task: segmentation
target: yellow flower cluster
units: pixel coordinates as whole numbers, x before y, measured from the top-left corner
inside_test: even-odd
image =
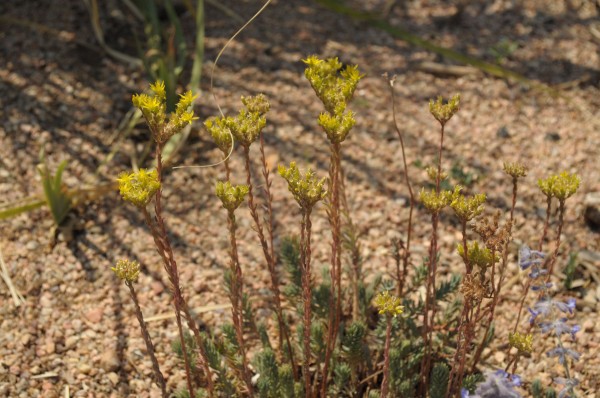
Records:
[[[138,262],[125,259],[119,259],[116,264],[115,267],[111,267],[111,270],[115,273],[118,278],[127,282],[131,283],[136,281],[139,275],[140,271],[140,265]]]
[[[152,132],[154,138],[157,143],[162,144],[166,142],[170,137],[179,132],[186,126],[196,119],[193,110],[188,111],[196,97],[189,91],[181,95],[174,112],[170,114],[168,123],[166,122],[167,118],[166,109],[166,92],[164,83],[160,80],[149,86],[154,95],[143,94],[134,94],[132,98],[133,105],[141,110]]]
[[[224,208],[231,212],[235,211],[241,204],[243,202],[246,195],[249,191],[249,187],[246,185],[242,185],[232,186],[230,182],[226,181],[227,182],[217,182],[216,187],[216,196],[220,199],[222,203]]]
[[[131,203],[140,208],[145,207],[160,188],[161,185],[158,179],[158,175],[156,170],[148,171],[144,169],[140,169],[137,173],[121,173],[117,179],[120,193],[123,199]]]
[[[353,96],[358,83],[363,76],[360,73],[357,66],[349,66],[343,67],[342,63],[336,58],[331,58],[323,61],[316,56],[309,56],[304,62],[307,66],[305,70],[305,75],[317,95],[324,105],[326,112],[320,115],[318,121],[319,125],[324,129],[329,139],[333,143],[342,143],[355,123],[355,119],[352,111],[346,112],[347,103]]]
[[[533,348],[533,334],[522,334],[518,332],[514,333],[509,333],[509,345],[512,347],[517,348],[518,351],[524,353],[531,353]]]
[[[270,105],[267,98],[262,94],[252,97],[242,97],[242,101],[246,109],[241,109],[237,116],[233,117],[212,117],[205,121],[204,125],[210,133],[219,149],[227,155],[230,151],[232,143],[232,137],[247,149],[259,136],[259,135],[266,125],[266,118],[264,115],[270,110]]]
[[[270,104],[268,100],[265,95],[261,93],[255,96],[246,97],[242,96],[241,99],[242,102],[249,112],[256,113],[261,115],[265,115],[270,109]]]
[[[520,163],[514,163],[504,162],[503,165],[503,171],[514,178],[518,178],[525,177],[527,174],[528,170],[526,166]]]
[[[420,199],[423,204],[428,211],[433,214],[439,213],[442,209],[450,204],[452,200],[453,192],[444,190],[438,194],[435,190],[431,190],[427,191],[423,188],[420,193]]]
[[[456,94],[445,104],[441,96],[438,97],[436,101],[430,100],[429,105],[430,112],[434,117],[441,125],[445,125],[459,109],[460,99],[460,95]]]
[[[217,117],[212,117],[203,122],[206,128],[209,132],[218,148],[226,155],[228,154],[231,149],[233,142],[233,135],[231,131],[227,125],[225,118]]]
[[[425,170],[430,180],[435,183],[437,181],[438,175],[438,168],[433,166],[428,166]],[[444,170],[441,170],[439,180],[440,178],[440,181],[447,179],[448,175]]]
[[[379,309],[379,314],[383,314],[395,317],[403,313],[404,308],[401,304],[401,299],[397,297],[390,295],[388,291],[383,291],[385,292],[380,293],[375,297],[374,302],[375,306]]]
[[[460,186],[456,186],[452,195],[452,199],[449,206],[454,210],[458,218],[463,222],[467,222],[471,220],[482,213],[484,209],[484,205],[486,198],[486,194],[478,194],[467,199],[464,195],[460,194],[462,187]]]
[[[494,261],[491,250],[485,247],[480,248],[478,242],[474,241],[467,244],[467,248],[469,263],[472,265],[476,265],[484,270],[488,267],[492,265]],[[457,247],[458,254],[465,260],[464,246],[462,244],[458,244]],[[497,255],[495,259],[498,259]]]
[[[326,178],[319,180],[316,177],[314,172],[309,169],[303,174],[298,169],[295,162],[291,162],[289,168],[279,165],[278,170],[279,174],[288,182],[288,189],[293,195],[295,199],[302,208],[307,210],[312,208],[317,202],[324,198],[327,193],[324,187]]]
[[[575,193],[579,187],[581,180],[576,174],[571,174],[565,171],[557,175],[550,176],[546,179],[542,179],[538,180],[538,186],[547,197],[556,197],[559,201],[563,202]]]

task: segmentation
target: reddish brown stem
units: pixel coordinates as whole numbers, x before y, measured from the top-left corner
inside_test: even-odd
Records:
[[[253,396],[253,388],[249,371],[248,362],[244,338],[243,327],[244,322],[242,305],[243,291],[243,276],[238,254],[236,236],[236,225],[235,216],[233,211],[228,211],[228,227],[230,239],[231,276],[230,297],[232,305],[232,313],[233,321],[239,348],[239,352],[242,359],[242,368],[241,370],[242,378],[250,395]]]
[[[381,388],[381,398],[387,398],[389,394],[390,370],[390,356],[389,352],[390,350],[391,342],[392,320],[390,315],[386,315],[386,338],[384,350],[383,378]]]
[[[134,304],[135,311],[140,327],[142,336],[146,346],[152,365],[155,381],[161,389],[162,397],[167,398],[169,395],[166,389],[166,383],[158,362],[155,352],[154,345],[152,341],[145,322],[143,316],[133,284],[130,282],[125,282],[125,283],[129,289],[130,295]]]
[[[471,368],[472,372],[475,372],[478,363],[480,359],[485,346],[485,342],[490,331],[494,316],[496,307],[500,299],[501,290],[504,280],[505,272],[508,262],[508,246],[511,239],[507,239],[504,245],[500,275],[498,282],[489,312],[489,316],[481,342],[478,347],[473,358],[473,362]],[[516,205],[518,182],[518,177],[513,177],[512,201],[509,220],[510,225],[509,230],[509,234],[512,233],[512,228],[514,224],[514,213]]]
[[[340,202],[339,195],[340,187],[339,178],[341,144],[334,142],[331,146],[330,179],[331,183],[330,188],[330,203],[329,216],[332,232],[331,277],[331,293],[329,315],[329,323],[325,355],[322,373],[321,388],[321,397],[325,398],[326,394],[329,374],[329,368],[331,357],[333,353],[337,336],[341,314],[341,249]]]
[[[302,209],[302,221],[300,246],[300,251],[302,271],[302,290],[304,307],[303,322],[303,357],[303,372],[305,395],[306,398],[311,398],[312,394],[310,369],[311,353],[311,326],[312,318],[311,307],[312,295],[311,272],[311,227],[312,225],[310,220],[311,208]]]
[[[394,127],[400,140],[403,162],[405,178],[406,184],[409,192],[410,204],[408,223],[408,227],[406,243],[403,258],[403,267],[401,276],[399,272],[397,272],[398,283],[397,288],[397,293],[398,297],[401,297],[403,292],[405,282],[410,258],[410,247],[412,228],[412,219],[415,201],[414,195],[408,173],[408,169],[403,136],[398,126],[396,115],[395,94],[392,85],[390,81],[390,89],[392,100],[392,111]]]
[[[268,243],[265,237],[263,228],[254,198],[250,163],[249,146],[243,146],[246,175],[246,182],[249,188],[248,197],[248,204],[252,218],[255,224],[257,234],[259,238],[271,280],[271,290],[275,305],[275,309],[279,330],[285,341],[289,360],[292,365],[292,369],[295,381],[299,379],[295,365],[294,354],[287,328],[284,320],[277,274],[275,267],[275,260],[272,255],[273,251],[269,247]],[[268,227],[270,232],[272,235],[272,227]],[[266,164],[263,163],[266,169]],[[270,207],[270,200],[268,200],[269,204]],[[280,343],[280,350],[282,345]],[[271,245],[273,244],[271,239]]]
[[[148,213],[145,211],[146,220],[150,227],[153,233],[154,239],[162,259],[172,285],[177,324],[180,337],[186,370],[186,377],[190,396],[193,396],[193,391],[191,377],[190,362],[187,353],[183,332],[181,317],[181,312],[183,311],[189,328],[193,331],[200,355],[199,360],[205,374],[209,396],[214,397],[214,387],[202,337],[190,313],[186,302],[181,291],[178,269],[167,233],[162,213],[161,196],[162,198],[162,190],[160,187],[155,196],[155,218],[157,227],[153,226]],[[157,171],[158,178],[162,185],[162,145],[157,145],[156,153]]]
[[[423,338],[423,343],[425,347],[425,351],[421,365],[421,392],[425,393],[429,379],[429,373],[431,362],[432,340],[432,336],[435,313],[435,282],[437,261],[437,233],[439,218],[439,214],[435,213],[432,216],[432,232],[430,244],[429,259],[429,265],[426,292],[426,299],[424,313]],[[444,139],[445,127],[445,123],[440,123],[441,128],[440,135],[440,142],[438,154],[438,163],[436,179],[436,195],[440,193],[442,170],[443,143]],[[428,314],[431,310],[431,315]]]

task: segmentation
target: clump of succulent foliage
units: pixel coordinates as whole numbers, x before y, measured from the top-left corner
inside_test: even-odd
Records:
[[[569,365],[580,356],[571,346],[579,327],[567,321],[575,306],[574,300],[561,298],[552,280],[559,247],[567,199],[577,191],[579,180],[574,174],[562,173],[538,182],[547,200],[548,212],[537,250],[523,247],[519,255],[520,269],[527,271],[518,318],[507,342],[510,350],[505,369],[484,369],[481,355],[494,337],[494,321],[508,269],[519,186],[528,170],[520,163],[504,163],[504,170],[512,187],[512,204],[508,212],[486,210],[486,196],[455,185],[446,190],[443,155],[444,139],[460,106],[459,94],[446,101],[441,98],[429,102],[429,111],[439,127],[439,145],[435,163],[426,169],[432,185],[414,196],[404,151],[403,136],[395,124],[402,147],[406,188],[410,195],[410,217],[401,238],[390,243],[390,253],[396,265],[393,272],[365,275],[359,230],[348,207],[343,170],[343,143],[350,138],[356,115],[348,107],[362,76],[357,66],[343,65],[335,58],[324,60],[312,55],[305,60],[305,76],[324,109],[316,118],[330,151],[329,177],[321,177],[321,170],[302,169],[296,161],[277,169],[298,206],[289,212],[297,219],[298,230],[286,231],[292,235],[275,240],[271,170],[265,158],[263,133],[270,105],[266,96],[242,97],[243,108],[234,116],[211,117],[203,123],[223,155],[224,180],[216,182],[216,195],[226,213],[229,239],[229,266],[223,276],[231,307],[231,322],[211,327],[202,333],[188,307],[162,209],[162,188],[166,183],[161,154],[164,144],[196,118],[192,108],[195,98],[191,92],[181,95],[173,113],[167,115],[164,83],[158,81],[150,86],[150,94],[133,95],[133,104],[142,111],[155,142],[156,169],[122,173],[118,179],[121,196],[140,210],[145,218],[170,283],[179,338],[172,346],[184,363],[186,387],[175,394],[179,397],[376,397],[520,397],[527,386],[535,397],[542,397],[545,387],[538,381],[528,383],[517,376],[520,361],[534,351],[535,329],[556,339],[556,347],[546,354],[562,364],[565,372],[554,380],[561,387],[558,397],[575,397],[578,381]],[[238,254],[237,209],[248,205],[257,241],[263,252],[262,266],[270,276],[268,289],[275,328],[256,321],[252,299],[244,287],[244,265]],[[140,271],[137,263],[122,259],[112,268],[129,289],[157,383],[165,397],[169,394],[133,287]],[[454,213],[461,231],[455,255],[463,262],[460,274],[448,274],[440,259],[439,238],[443,213]],[[324,205],[331,225],[328,234],[331,250],[328,264],[312,264],[312,210]],[[417,260],[410,253],[412,216],[418,202],[431,218],[428,254]],[[557,200],[559,221],[552,256],[546,256],[541,250],[550,227],[551,201]],[[261,190],[255,184],[251,146],[258,147],[260,158]],[[236,143],[242,150],[243,169],[232,169],[229,161]],[[533,295],[529,322],[521,324],[521,315],[529,296]],[[242,186],[231,183],[238,177],[246,181]],[[393,78],[390,82],[393,104]],[[555,390],[546,389],[546,396]]]

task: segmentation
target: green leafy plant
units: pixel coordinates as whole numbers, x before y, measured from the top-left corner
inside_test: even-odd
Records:
[[[40,156],[40,163],[38,166],[38,173],[40,174],[45,198],[56,226],[60,226],[65,220],[72,205],[71,201],[62,182],[62,175],[68,163],[66,160],[62,161],[57,168],[55,173],[53,175],[48,168],[45,156],[42,152]]]

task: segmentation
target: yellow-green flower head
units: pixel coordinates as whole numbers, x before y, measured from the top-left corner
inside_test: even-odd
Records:
[[[522,334],[518,332],[513,333],[509,333],[509,346],[517,348],[518,352],[525,353],[531,353],[533,349],[533,334]]]
[[[266,125],[266,118],[258,112],[252,112],[243,108],[235,118],[227,117],[225,120],[226,125],[228,126],[234,137],[241,145],[247,148],[258,138],[260,133]]]
[[[546,179],[542,179],[538,180],[538,186],[547,197],[556,197],[559,201],[563,202],[575,193],[579,187],[581,180],[576,174],[570,174],[566,171],[556,175],[551,176]]]
[[[390,295],[388,291],[385,291],[380,293],[375,297],[374,302],[375,306],[379,309],[379,314],[383,314],[395,317],[403,313],[404,308],[401,304],[401,299],[394,296]]]
[[[141,208],[145,207],[160,188],[161,185],[158,179],[158,175],[156,170],[148,171],[144,169],[140,169],[137,173],[121,173],[117,179],[120,193],[124,200],[132,203],[138,207]]]
[[[176,106],[176,111],[169,115],[169,120],[167,124],[166,119],[167,119],[166,110],[166,92],[164,82],[160,80],[149,86],[153,95],[143,94],[134,94],[132,98],[133,105],[141,110],[157,143],[162,144],[166,142],[170,137],[179,132],[186,126],[196,119],[193,110],[188,111],[196,97],[189,91],[184,94],[180,95],[180,99]]]
[[[180,98],[176,106],[175,112],[170,114],[168,126],[166,128],[166,132],[169,137],[179,132],[190,123],[199,118],[194,116],[194,110],[187,110],[193,105],[193,101],[198,97],[193,95],[191,91],[188,91],[184,94],[180,94]]]
[[[476,241],[467,243],[468,258],[471,265],[475,265],[484,270],[489,267],[493,264],[494,260],[498,260],[498,256],[494,259],[492,252],[489,248],[483,247],[480,248],[478,243],[479,242]],[[458,244],[457,247],[458,254],[465,260],[464,246],[462,244]]]
[[[295,199],[302,208],[308,210],[312,208],[315,204],[326,196],[327,192],[324,187],[325,182],[325,178],[318,180],[314,172],[309,169],[303,174],[298,169],[295,162],[291,162],[289,168],[279,165],[278,170],[279,174],[288,182],[288,189],[293,195]]]
[[[349,112],[336,114],[323,113],[319,114],[318,123],[325,131],[330,142],[335,143],[339,143],[343,142],[356,122],[352,111],[347,111]]]
[[[165,85],[164,81],[160,80],[157,80],[154,84],[150,84],[150,88],[154,93],[157,98],[161,101],[166,101],[166,92]]]
[[[523,177],[527,176],[528,168],[524,165],[518,162],[514,163],[504,162],[503,165],[503,169],[505,173],[511,176],[515,179]]]
[[[242,185],[232,186],[229,181],[223,182],[218,181],[216,185],[216,193],[217,197],[221,200],[224,208],[231,212],[235,211],[241,204],[243,202],[246,195],[249,191],[249,187],[246,185]]]
[[[209,132],[218,148],[226,155],[229,153],[233,144],[233,135],[229,127],[226,118],[220,117],[211,117],[204,122],[205,127]]]
[[[486,198],[486,194],[477,194],[467,199],[465,196],[460,194],[462,187],[457,185],[452,195],[452,199],[450,205],[458,217],[463,223],[471,220],[482,213],[484,209],[484,205]]]
[[[459,109],[460,95],[456,94],[446,103],[444,103],[442,96],[439,96],[436,101],[430,100],[429,105],[430,112],[434,117],[440,124],[445,125]]]
[[[262,93],[255,96],[246,97],[242,96],[241,99],[242,102],[249,112],[258,113],[261,115],[265,115],[270,109],[270,104],[266,96]]]
[[[136,281],[139,275],[140,271],[140,265],[138,262],[125,259],[119,259],[116,264],[115,267],[111,267],[111,270],[115,273],[118,278],[127,282],[131,283]]]
[[[450,191],[443,190],[438,194],[435,190],[431,190],[427,191],[423,188],[420,193],[420,199],[423,204],[430,213],[435,214],[439,213],[442,209],[450,204],[452,200],[453,193]]]
[[[305,72],[305,76],[308,80],[319,98],[323,103],[327,111],[332,114],[341,113],[345,110],[347,102],[352,98],[358,83],[363,76],[360,73],[357,66],[346,66],[344,69],[342,64],[337,57],[324,60],[319,59],[317,56],[313,55],[302,61],[307,65]]]
[[[438,168],[433,166],[430,166],[425,169],[429,179],[434,182],[436,182],[438,177]],[[446,179],[447,179],[448,175],[442,168],[439,178],[441,182],[442,181]]]

